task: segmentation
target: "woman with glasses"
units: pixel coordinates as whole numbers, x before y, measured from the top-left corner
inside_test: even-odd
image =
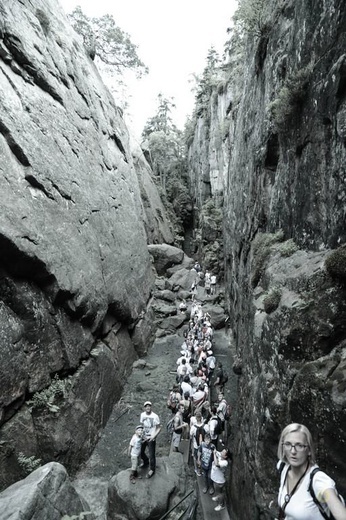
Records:
[[[279,507],[279,513],[278,520],[322,520],[326,518],[322,515],[318,506],[314,501],[309,488],[311,472],[318,467],[315,462],[315,456],[311,433],[304,425],[294,423],[285,427],[281,434],[278,448],[279,468],[282,461],[284,465],[281,474],[281,479],[278,499]],[[322,471],[317,471],[313,477],[313,491],[319,502],[323,508],[328,508],[334,516],[335,520],[346,520],[346,509],[338,497],[335,486],[335,482],[326,474]]]

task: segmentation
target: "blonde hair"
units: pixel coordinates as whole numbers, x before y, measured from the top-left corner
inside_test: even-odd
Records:
[[[307,427],[301,424],[297,423],[292,423],[284,428],[281,433],[278,448],[277,454],[279,459],[287,463],[288,462],[286,456],[285,450],[283,448],[283,443],[287,435],[294,432],[300,432],[304,434],[306,439],[306,444],[308,445],[309,453],[309,458],[311,463],[314,464],[316,463],[313,443],[312,436],[310,432]]]

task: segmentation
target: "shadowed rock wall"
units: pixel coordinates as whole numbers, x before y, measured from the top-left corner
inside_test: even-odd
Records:
[[[302,422],[310,428],[317,444],[318,463],[331,474],[343,491],[346,487],[344,458],[345,432],[345,385],[346,377],[345,354],[345,287],[342,280],[331,278],[324,263],[333,248],[345,243],[345,163],[346,155],[344,130],[346,89],[345,75],[346,9],[342,1],[289,1],[267,3],[267,16],[259,34],[249,36],[244,51],[244,66],[240,75],[230,69],[230,79],[218,102],[228,126],[228,136],[221,146],[229,150],[228,173],[224,182],[224,247],[226,279],[226,296],[242,373],[239,379],[239,429],[236,435],[231,490],[234,509],[238,519],[275,519],[275,507],[269,505],[276,496],[278,478],[275,472],[277,442],[281,429],[290,422]],[[211,100],[209,115],[210,132],[221,119]],[[201,194],[205,182],[202,178],[196,192]],[[199,120],[197,134],[203,124]],[[200,146],[211,147],[209,142]],[[218,120],[211,116],[217,112]]]
[[[81,39],[70,27],[63,11],[55,0],[16,1],[4,0],[0,6],[0,185],[1,198],[0,229],[0,417],[2,440],[0,455],[0,484],[2,488],[22,476],[18,460],[18,452],[47,461],[57,460],[74,469],[87,457],[119,396],[124,379],[139,351],[149,346],[154,328],[146,324],[144,335],[133,344],[130,337],[144,318],[154,279],[146,242],[172,242],[172,234],[156,189],[150,178],[150,170],[137,149],[131,150],[128,132],[113,98],[103,84],[97,70],[85,51]],[[29,412],[27,403],[34,395],[45,390],[40,403]],[[52,385],[56,374],[60,379]],[[145,195],[145,206],[140,195]]]

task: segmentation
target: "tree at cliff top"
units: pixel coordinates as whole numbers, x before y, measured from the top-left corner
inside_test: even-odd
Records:
[[[195,98],[195,110],[198,116],[200,115],[206,110],[209,105],[210,97],[214,88],[220,80],[221,76],[221,60],[217,51],[212,46],[208,51],[206,60],[206,64],[201,77],[196,76],[194,77],[196,85],[194,89],[196,93]]]
[[[187,186],[186,159],[184,140],[183,134],[174,124],[171,117],[172,111],[175,106],[173,99],[166,98],[160,93],[158,96],[158,107],[156,113],[153,117],[149,118],[143,130],[142,135],[143,142],[142,147],[148,151],[147,156],[152,167],[154,174],[159,178],[163,202],[169,211],[174,213],[175,233],[177,242],[181,241],[181,235],[185,223],[189,222],[192,208]]]
[[[266,25],[266,21],[268,17],[268,13],[266,8],[269,4],[268,0],[239,0],[239,7],[234,15],[233,19],[235,23],[239,27],[246,33],[255,35],[260,36],[265,29]]]
[[[68,16],[75,31],[82,36],[85,47],[89,55],[96,63],[105,81],[111,90],[122,97],[126,96],[124,89],[124,83],[122,77],[126,71],[134,71],[138,79],[148,73],[148,69],[140,59],[137,53],[137,46],[133,44],[128,34],[118,27],[112,15],[107,14],[99,18],[89,18],[83,12],[79,5]],[[107,81],[108,77],[112,78],[112,82]],[[124,100],[123,104],[125,108],[127,103]]]

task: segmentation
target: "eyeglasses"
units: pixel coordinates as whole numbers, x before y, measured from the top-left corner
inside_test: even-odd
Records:
[[[281,444],[285,450],[290,451],[291,451],[293,447],[297,452],[302,452],[309,446],[298,443],[293,444],[289,442],[285,442]]]

